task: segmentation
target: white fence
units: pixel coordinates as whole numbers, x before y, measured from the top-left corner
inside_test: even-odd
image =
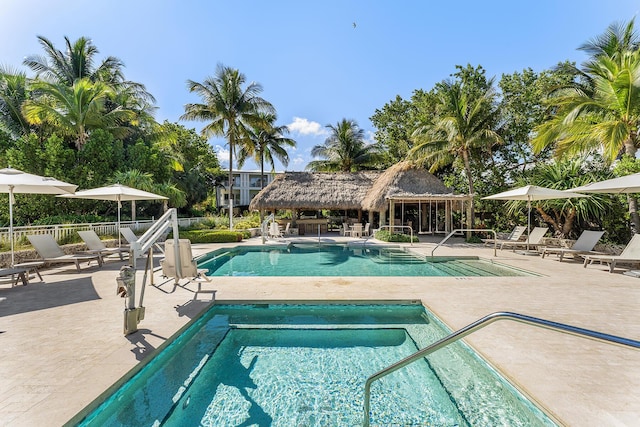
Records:
[[[117,222],[101,222],[99,223],[64,224],[31,226],[17,226],[13,228],[14,232],[14,240],[18,241],[28,235],[37,234],[50,234],[58,241],[81,230],[93,230],[99,235],[112,235],[116,236],[119,234]],[[135,232],[141,232],[146,230],[153,224],[154,220],[144,220],[142,221],[120,221],[120,227],[129,227]],[[206,219],[203,217],[195,218],[178,218],[179,227],[187,227],[201,222]],[[0,241],[9,241],[9,227],[0,227]]]

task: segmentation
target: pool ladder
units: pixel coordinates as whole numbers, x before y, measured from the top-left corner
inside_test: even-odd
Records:
[[[421,359],[432,353],[477,331],[494,322],[501,320],[510,320],[538,327],[611,344],[640,349],[640,341],[633,340],[573,326],[511,312],[495,312],[484,317],[451,334],[382,370],[372,375],[366,380],[364,394],[364,419],[363,426],[370,427],[370,390],[373,382],[413,362]]]

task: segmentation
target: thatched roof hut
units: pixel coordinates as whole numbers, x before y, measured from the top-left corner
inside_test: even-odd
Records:
[[[253,198],[249,206],[250,210],[287,209],[311,210],[326,209],[361,209],[361,204],[366,194],[371,189],[376,179],[383,173],[380,171],[363,171],[354,173],[288,172],[275,178],[272,182]]]
[[[352,173],[338,172],[332,173],[310,172],[288,172],[278,177],[253,198],[249,206],[250,210],[289,209],[309,210],[328,209],[347,209],[377,211],[384,211],[390,200],[406,200],[462,200],[470,198],[465,195],[456,195],[432,174],[421,168],[417,168],[408,162],[401,162],[384,171],[364,171]]]
[[[382,211],[387,207],[390,200],[407,201],[416,200],[459,200],[468,199],[467,195],[454,195],[452,190],[445,186],[437,177],[423,169],[417,168],[409,162],[401,162],[389,168],[380,175],[362,201],[361,209],[372,211]]]

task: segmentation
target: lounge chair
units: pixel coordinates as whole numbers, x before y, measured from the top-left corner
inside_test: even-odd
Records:
[[[65,254],[62,249],[57,243],[51,235],[45,234],[40,235],[28,235],[27,237],[38,254],[45,262],[54,263],[74,263],[78,272],[80,272],[80,263],[85,261],[89,264],[91,260],[96,260],[101,267],[102,265],[102,261],[100,256],[96,254]]]
[[[524,234],[527,229],[527,226],[516,226],[509,235],[506,239],[482,239],[486,246],[489,244],[493,244],[500,245],[504,242],[515,242],[519,241]]]
[[[138,240],[138,236],[136,236],[134,232],[129,228],[128,227],[124,227],[119,229],[120,233],[125,239],[130,244]],[[153,246],[157,248],[159,252],[164,253],[164,251],[163,247],[156,242]]]
[[[604,233],[604,231],[593,231],[585,230],[574,243],[571,248],[560,248],[548,247],[542,248],[541,253],[542,258],[549,254],[557,254],[559,257],[559,261],[562,262],[564,255],[570,254],[574,256],[574,259],[577,255],[594,254],[598,254],[593,249]]]
[[[198,289],[195,293],[194,299],[198,293],[211,293],[215,295],[216,290],[209,290],[203,291],[201,287],[203,282],[209,282],[212,280],[206,275],[207,269],[198,269],[197,264],[193,258],[190,239],[179,239],[178,246],[178,251],[180,258],[181,269],[176,269],[175,257],[176,249],[174,239],[168,239],[165,243],[165,258],[160,261],[163,277],[175,277],[176,284],[183,278],[189,279],[185,285],[192,281],[198,283]]]
[[[10,282],[13,287],[17,285],[18,281],[22,281],[23,285],[27,285],[29,282],[28,270],[25,268],[17,268],[6,268],[0,269],[0,277],[10,277]]]
[[[584,267],[597,261],[601,264],[605,263],[609,265],[609,270],[611,274],[618,263],[630,263],[635,264],[640,263],[640,234],[635,234],[626,246],[620,255],[585,255]]]
[[[541,245],[544,237],[548,230],[548,227],[535,227],[528,236],[528,240],[526,239],[522,241],[505,241],[500,244],[500,250],[511,247],[515,252],[515,249],[519,247],[532,248],[536,248]]]
[[[105,246],[105,245],[96,233],[92,230],[86,230],[82,231],[77,232],[85,243],[88,249],[87,253],[94,253],[100,256],[104,263],[104,257],[110,255],[115,254],[119,255],[120,260],[123,261],[123,253],[128,253],[128,248],[117,247],[109,248]]]

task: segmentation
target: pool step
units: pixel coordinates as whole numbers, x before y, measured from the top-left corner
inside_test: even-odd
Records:
[[[424,259],[414,254],[408,252],[401,249],[381,249],[378,256],[372,258],[375,262],[382,263],[425,263]]]

